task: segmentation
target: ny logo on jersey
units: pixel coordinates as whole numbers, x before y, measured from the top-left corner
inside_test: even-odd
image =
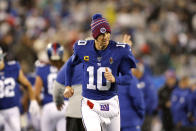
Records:
[[[109,111],[109,104],[100,104],[100,110],[103,111]]]

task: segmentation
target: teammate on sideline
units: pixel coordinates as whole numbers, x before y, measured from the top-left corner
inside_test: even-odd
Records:
[[[45,64],[41,63],[36,67],[36,83],[35,81],[36,96],[38,99],[39,100],[40,93],[41,93],[43,87],[43,99],[41,100],[41,104],[43,105],[41,117],[41,131],[54,131],[55,129],[58,131],[65,131],[65,111],[67,103],[67,101],[63,101],[65,102],[65,105],[61,112],[57,110],[57,109],[53,100],[52,93],[53,95],[53,84],[56,79],[58,70],[61,68],[64,63],[63,60],[64,49],[63,48],[59,43],[49,43],[47,47],[47,53],[49,60],[50,63],[49,64]]]
[[[19,131],[21,130],[20,119],[19,104],[20,100],[19,93],[20,89],[19,84],[25,85],[23,86],[26,87],[30,96],[31,101],[29,110],[32,116],[39,112],[39,106],[37,102],[36,100],[35,102],[35,96],[30,83],[23,73],[18,62],[16,61],[8,61],[8,62],[4,60],[5,55],[6,55],[3,51],[1,47],[0,48],[0,114],[3,119],[4,126],[5,131]]]
[[[141,131],[141,127],[143,123],[145,111],[144,101],[144,97],[142,92],[141,89],[138,88],[138,83],[139,83],[138,79],[134,76],[133,77],[131,80],[131,84],[129,85],[120,85],[118,86],[119,90],[118,90],[120,107],[121,114],[120,112],[121,120],[121,131]],[[123,43],[127,43],[131,48],[133,44],[131,40],[130,41],[131,36],[126,34],[123,37]]]
[[[71,86],[71,82],[72,70],[74,66],[80,63],[83,63],[83,87],[82,94],[83,96],[81,109],[82,113],[83,123],[87,131],[99,131],[103,130],[112,131],[120,131],[120,114],[119,103],[117,93],[117,84],[124,85],[129,85],[132,78],[130,68],[136,68],[135,59],[130,50],[130,48],[127,44],[117,43],[114,41],[110,40],[111,31],[108,22],[103,18],[101,14],[95,14],[92,19],[91,28],[93,36],[95,40],[88,40],[86,41],[80,40],[74,44],[74,53],[68,61],[67,63],[66,76],[66,86],[64,94],[65,97],[68,98],[72,96],[74,92]],[[123,74],[119,77],[119,73]]]
[[[145,110],[143,93],[142,93],[141,89],[138,88],[138,83],[139,83],[136,77],[134,75],[133,78],[131,80],[132,83],[130,85],[126,86],[118,86],[119,88],[119,92],[118,90],[119,96],[120,107],[121,113],[121,131],[141,131],[141,126],[142,126],[145,114]]]
[[[145,131],[151,131],[152,125],[153,120],[155,116],[153,114],[156,110],[158,103],[158,97],[157,92],[154,86],[147,73],[145,73],[145,68],[143,63],[142,62],[138,62],[137,64],[137,68],[133,69],[132,70],[133,75],[139,80],[138,86],[142,92],[144,97],[145,111],[145,117],[144,122],[142,126],[142,130]]]

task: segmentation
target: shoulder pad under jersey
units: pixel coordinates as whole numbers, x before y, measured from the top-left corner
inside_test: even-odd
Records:
[[[17,61],[13,60],[12,61],[8,61],[7,64],[9,65],[13,65],[19,63]]]
[[[81,40],[77,41],[74,45],[74,52],[76,53],[77,52],[82,48],[86,47],[89,41],[90,40],[85,41],[87,40]]]
[[[79,45],[86,45],[87,43],[87,41],[85,40],[80,40],[76,43]]]
[[[43,67],[47,64],[39,60],[38,59],[35,63],[35,66],[38,67]]]

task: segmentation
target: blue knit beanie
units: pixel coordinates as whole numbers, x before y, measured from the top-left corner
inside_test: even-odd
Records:
[[[110,25],[109,24],[105,18],[103,18],[101,14],[96,14],[94,15],[93,15],[91,24],[91,28],[92,34],[95,39],[101,34],[103,34],[107,32],[111,33]]]

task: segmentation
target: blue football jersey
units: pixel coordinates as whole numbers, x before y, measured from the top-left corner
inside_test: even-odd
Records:
[[[131,52],[130,48],[127,44],[117,43],[113,41],[110,41],[108,46],[105,50],[101,50],[99,51],[95,49],[94,44],[94,40],[90,40],[86,41],[81,40],[77,42],[76,42],[74,46],[74,53],[68,62],[72,65],[68,67],[72,68],[74,64],[83,63],[82,72],[83,70],[83,96],[90,99],[99,100],[105,100],[110,98],[117,94],[117,84],[130,84],[131,75],[130,68],[134,68],[136,66],[134,57]],[[111,83],[105,79],[104,75],[106,67],[111,71],[117,81],[115,83]],[[67,79],[67,85],[71,85],[71,80]],[[70,69],[67,70],[68,74],[67,75],[73,74]],[[120,72],[121,73],[123,77],[118,77]]]
[[[5,66],[3,70],[0,71],[0,109],[7,109],[16,106],[18,106],[20,101],[19,102],[20,94],[20,90],[18,80],[19,75],[20,67],[19,63],[15,61],[8,61],[10,62],[5,62]]]
[[[53,84],[56,79],[58,70],[57,68],[48,64],[40,64],[40,65],[36,67],[36,75],[40,77],[42,79],[43,85],[43,91],[42,89],[43,93],[42,91],[43,95],[42,102],[43,105],[53,101],[52,92],[53,94]]]

